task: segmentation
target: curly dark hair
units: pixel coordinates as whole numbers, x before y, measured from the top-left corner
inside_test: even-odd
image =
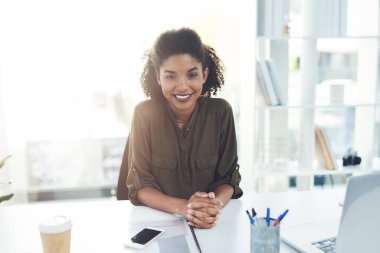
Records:
[[[167,31],[161,34],[157,39],[152,49],[149,50],[145,55],[146,62],[142,73],[140,79],[143,90],[145,94],[148,98],[163,98],[161,87],[158,84],[156,77],[156,72],[164,61],[173,55],[180,54],[189,54],[201,63],[203,69],[208,68],[209,72],[208,77],[203,87],[201,95],[208,97],[212,95],[216,95],[224,83],[224,78],[223,74],[224,70],[223,64],[213,48],[203,44],[198,34],[194,31],[188,28],[182,28],[180,29]]]

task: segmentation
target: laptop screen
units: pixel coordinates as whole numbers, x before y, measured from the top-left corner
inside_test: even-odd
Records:
[[[367,175],[352,177],[348,183],[344,206],[343,210],[337,238],[337,252],[342,252],[346,253],[355,252],[380,252],[380,172]]]

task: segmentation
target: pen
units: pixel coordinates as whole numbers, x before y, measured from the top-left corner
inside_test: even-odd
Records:
[[[252,216],[251,215],[247,209],[246,212],[250,220],[250,223],[253,224],[254,224],[254,220]]]
[[[270,222],[270,208],[267,208],[266,219],[267,225],[269,228]]]
[[[256,217],[256,219],[255,219],[259,226],[263,226],[262,225],[260,221],[260,219],[255,216],[257,216],[257,214],[255,210],[253,209],[255,208],[250,209],[252,210],[252,218],[255,218]]]
[[[288,212],[290,210],[286,209],[283,214],[280,215],[275,221],[273,225],[275,227],[278,225]]]

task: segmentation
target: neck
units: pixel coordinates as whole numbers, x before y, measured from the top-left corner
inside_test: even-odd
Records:
[[[176,121],[187,122],[191,115],[194,110],[195,106],[189,109],[190,110],[185,110],[181,111],[174,108],[169,104],[172,111],[173,111]]]

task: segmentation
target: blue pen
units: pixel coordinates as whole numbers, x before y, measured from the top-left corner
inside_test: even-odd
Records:
[[[250,220],[250,223],[253,224],[254,224],[254,220],[252,216],[251,215],[247,209],[246,212]]]
[[[266,219],[267,225],[269,228],[270,222],[270,208],[267,208]]]
[[[276,227],[278,225],[288,212],[290,210],[286,209],[283,214],[280,215],[275,221],[273,226]]]
[[[257,214],[255,210],[254,209],[253,207],[252,210],[252,218],[255,218],[256,217],[256,219],[255,219],[259,226],[263,226],[262,225],[260,221],[260,219],[255,216],[257,216]]]
[[[284,217],[285,217],[289,210],[287,208],[281,216],[279,220],[280,223]]]

